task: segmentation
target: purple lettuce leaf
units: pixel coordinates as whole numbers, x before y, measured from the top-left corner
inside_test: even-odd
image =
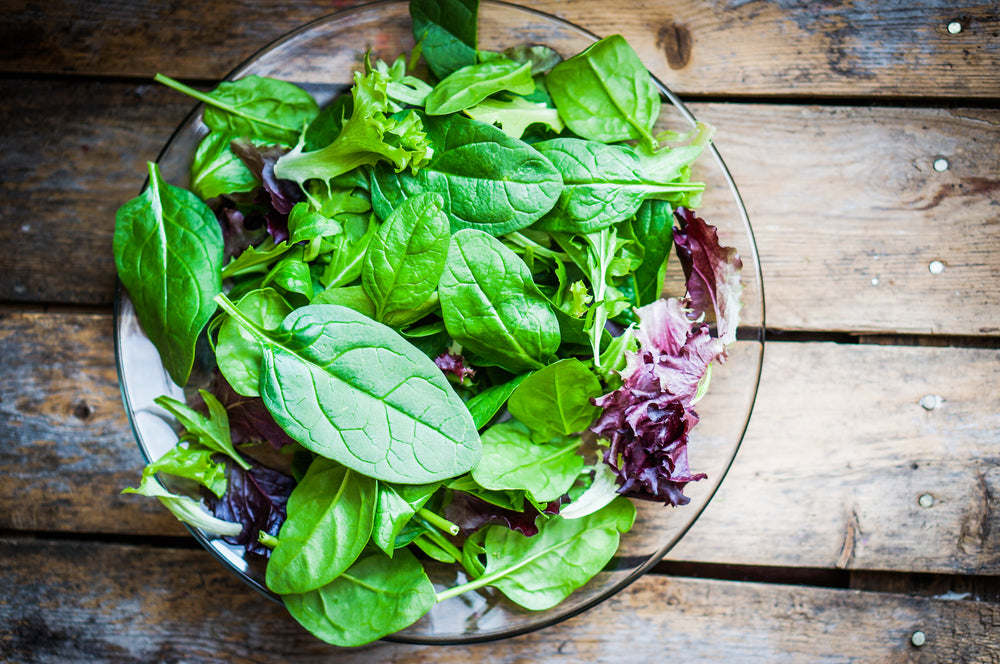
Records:
[[[236,138],[231,143],[231,149],[263,184],[253,202],[257,206],[262,208],[269,232],[277,243],[287,240],[289,236],[287,222],[289,213],[296,203],[306,199],[299,183],[277,178],[274,172],[274,166],[278,159],[290,150],[278,145],[256,145],[247,138]]]
[[[626,354],[626,366],[620,373],[622,384],[619,388],[593,401],[603,411],[590,430],[610,442],[603,459],[616,474],[620,493],[632,497],[659,501],[675,506],[687,504],[689,500],[683,493],[685,484],[705,478],[704,474],[690,472],[687,453],[688,434],[699,419],[693,407],[700,383],[710,363],[725,351],[721,340],[711,336],[708,325],[692,323],[680,301],[673,299],[657,300],[639,310],[640,322],[636,334],[640,345],[636,352]]]
[[[266,221],[263,216],[254,217],[252,214],[249,218],[227,198],[220,197],[220,204],[215,211],[216,216],[222,229],[224,244],[224,259],[226,263],[233,258],[243,253],[248,247],[259,244],[267,236]]]
[[[735,248],[721,246],[716,228],[695,215],[690,209],[682,207],[674,211],[680,227],[674,230],[674,241],[678,256],[686,277],[687,298],[696,318],[705,313],[714,312],[718,335],[724,345],[728,345],[735,341],[741,306],[742,284],[740,278],[742,260]]]
[[[459,382],[463,382],[466,377],[474,377],[476,372],[472,367],[467,364],[463,356],[449,352],[445,352],[437,356],[434,360],[435,365],[444,373],[450,373],[457,377]]]
[[[444,518],[460,527],[461,534],[467,535],[478,530],[484,526],[494,524],[502,525],[529,537],[538,533],[538,528],[535,522],[540,513],[532,504],[528,503],[523,511],[519,512],[494,505],[471,494],[454,490],[451,502],[444,509]],[[549,503],[541,513],[548,515],[558,514],[562,501],[561,499]]]
[[[243,529],[239,536],[222,538],[228,543],[245,547],[248,553],[269,557],[270,549],[259,542],[258,537],[261,530],[276,537],[287,515],[286,508],[288,498],[296,483],[291,477],[251,460],[251,469],[245,470],[227,461],[227,490],[221,499],[204,490],[203,496],[212,514],[218,519],[243,524]]]

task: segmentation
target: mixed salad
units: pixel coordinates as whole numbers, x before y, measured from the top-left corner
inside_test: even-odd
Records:
[[[439,602],[487,585],[531,611],[554,607],[604,567],[635,520],[634,498],[684,506],[686,484],[705,477],[688,467],[687,442],[714,365],[724,362],[739,320],[741,260],[734,249],[721,246],[715,229],[694,213],[705,185],[691,180],[691,165],[711,138],[711,128],[654,133],[662,99],[641,60],[621,36],[611,36],[566,59],[545,45],[514,45],[501,53],[478,49],[476,1],[411,0],[415,53],[390,63],[366,55],[349,90],[323,108],[300,86],[251,75],[202,93],[161,75],[158,80],[203,102],[206,134],[194,154],[189,190],[170,185],[150,162],[148,187],[117,213],[113,244],[118,274],[170,377],[181,387],[188,383],[200,343],[214,353],[214,380],[187,403],[164,396],[156,400],[181,428],[178,445],[145,468],[137,493],[158,498],[180,519],[266,560],[266,583],[302,625],[322,640],[339,645],[360,645],[409,626]],[[468,583],[436,591],[423,567],[427,559],[460,565]],[[673,249],[687,278],[685,294],[662,298],[667,257]]]

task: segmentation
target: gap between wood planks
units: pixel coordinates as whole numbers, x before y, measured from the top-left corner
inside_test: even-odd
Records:
[[[963,97],[926,95],[912,96],[899,95],[874,97],[863,95],[773,94],[755,93],[751,94],[731,93],[724,94],[702,93],[676,93],[684,103],[716,103],[786,105],[818,105],[836,107],[906,108],[932,108],[936,109],[963,108],[1000,109],[1000,97]],[[78,74],[7,72],[0,71],[0,81],[12,81],[88,83],[88,82],[138,85],[155,84],[153,76],[117,76],[98,74]],[[179,81],[194,88],[209,91],[224,79],[179,77]]]

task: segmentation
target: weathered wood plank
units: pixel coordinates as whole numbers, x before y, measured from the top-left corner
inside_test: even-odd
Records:
[[[604,0],[522,0],[523,5],[557,15],[601,35],[618,32],[626,36],[652,70],[680,92],[710,94],[999,97],[1000,42],[996,39],[1000,14],[994,2],[923,0],[901,4],[834,5],[811,3],[709,2],[705,0],[623,1],[610,13]],[[158,0],[84,2],[77,0],[39,5],[22,1],[8,4],[0,22],[0,69],[7,72],[145,76],[161,70],[177,76],[217,80],[250,55],[284,33],[332,11],[361,4],[357,0],[234,2],[199,9]],[[962,29],[953,35],[947,26],[956,21]]]
[[[747,436],[730,473],[704,515],[669,556],[671,560],[768,566],[1000,575],[1000,513],[996,503],[1000,490],[996,441],[1000,432],[1000,415],[995,408],[1000,392],[1000,350],[844,345],[817,343],[771,343],[766,350],[761,389]],[[11,359],[0,366],[0,529],[157,535],[185,532],[155,501],[118,493],[136,482],[142,465],[115,388],[110,317],[101,315],[27,314],[0,317],[0,356]],[[921,507],[920,497],[927,494],[932,503]],[[697,449],[692,449],[692,463],[697,467]]]
[[[791,330],[996,335],[1000,318],[1000,265],[993,259],[1000,246],[1000,112],[992,110],[696,104],[693,111],[719,128],[717,142],[739,186],[750,213],[762,259],[770,327]],[[0,136],[0,216],[0,242],[19,250],[0,254],[0,300],[108,305],[113,294],[114,270],[110,249],[115,209],[138,192],[145,176],[145,161],[152,159],[191,106],[185,97],[158,87],[119,84],[1,81],[0,120],[9,130]],[[948,170],[938,173],[931,164],[941,157],[948,161]],[[935,259],[945,268],[939,275],[927,269]],[[711,218],[710,199],[704,213]]]
[[[0,540],[0,549],[7,571],[0,579],[0,653],[7,662],[67,662],[232,661],[361,662],[481,662],[491,664],[522,662],[621,662],[660,661],[666,653],[689,661],[788,662],[985,662],[1000,659],[1000,606],[992,603],[921,598],[858,591],[647,576],[584,615],[531,634],[496,643],[442,647],[379,643],[353,650],[335,649],[309,636],[279,606],[264,599],[223,570],[206,552],[67,542]],[[911,635],[919,629],[927,640],[919,649],[911,645]]]

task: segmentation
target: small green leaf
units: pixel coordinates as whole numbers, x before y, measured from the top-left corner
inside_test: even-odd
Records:
[[[287,518],[280,530],[278,540],[266,568],[266,581],[268,588],[277,593],[303,593],[326,585],[351,566],[361,553],[371,534],[377,498],[377,482],[328,459],[317,457],[300,483],[293,490],[287,502]]]
[[[602,387],[597,377],[577,358],[565,358],[533,373],[519,385],[510,396],[508,407],[512,415],[523,423],[543,441],[584,431],[593,421],[601,410],[590,401],[602,394]]]
[[[205,390],[199,391],[210,413],[207,417],[201,413],[192,409],[182,402],[164,395],[157,397],[154,402],[169,411],[186,431],[185,439],[191,439],[208,448],[228,456],[245,470],[251,467],[236,451],[232,442],[227,411],[215,396]]]

